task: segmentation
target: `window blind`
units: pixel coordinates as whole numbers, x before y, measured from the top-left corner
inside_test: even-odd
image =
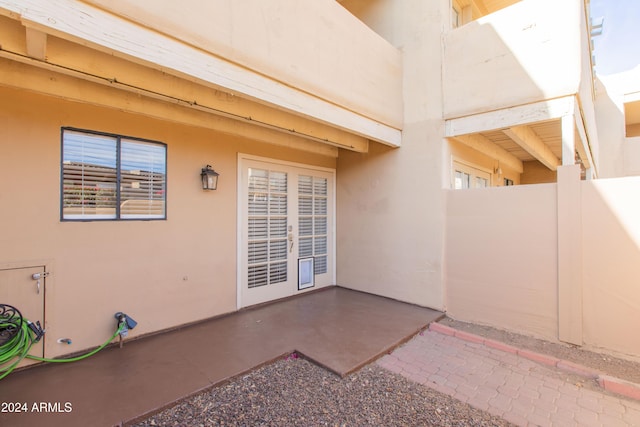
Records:
[[[63,129],[62,146],[62,201],[61,216],[63,220],[132,219],[166,218],[166,148],[164,144],[70,129]]]

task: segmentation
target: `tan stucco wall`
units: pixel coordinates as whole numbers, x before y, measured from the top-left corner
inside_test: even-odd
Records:
[[[596,82],[596,115],[598,135],[600,146],[595,155],[599,161],[599,176],[603,178],[610,178],[640,175],[640,137],[627,137],[625,122],[625,104],[636,100],[640,91],[640,65],[632,70],[609,76],[600,76]]]
[[[431,1],[409,0],[400,2],[395,0],[377,0],[375,6],[365,18],[368,25],[396,46],[402,48],[404,59],[404,110],[402,144],[401,149],[389,149],[372,143],[368,154],[341,152],[338,161],[337,186],[337,284],[425,306],[443,308],[442,257],[444,210],[443,186],[448,182],[448,169],[444,153],[444,123],[442,119],[441,76],[441,35],[447,22],[442,22],[441,15],[449,11],[450,3],[446,0]],[[384,22],[383,26],[375,25]]]
[[[446,190],[447,202],[446,241],[445,250],[446,306],[448,315],[456,319],[494,326],[552,340],[557,340],[557,227],[556,184],[533,185],[460,191]]]
[[[136,336],[236,310],[236,228],[237,152],[334,168],[336,159],[266,144],[253,143],[249,140],[195,127],[188,127],[90,105],[75,103],[0,87],[0,181],[4,183],[0,196],[0,223],[4,224],[0,244],[0,264],[15,266],[41,261],[52,270],[46,288],[46,355],[50,357],[100,344],[112,333],[115,326],[114,312],[125,311],[140,323],[131,335]],[[63,125],[160,141],[168,145],[167,220],[151,221],[60,222],[60,129]],[[210,163],[220,174],[218,191],[202,192],[199,169]],[[60,336],[73,339],[72,347],[55,343]]]
[[[446,304],[447,314],[456,319],[489,325],[556,341],[563,338],[559,335],[559,322],[568,322],[562,327],[575,328],[578,333],[577,344],[587,348],[640,361],[640,341],[633,335],[633,325],[640,323],[640,287],[637,282],[640,272],[640,205],[632,195],[640,193],[640,177],[578,181],[577,174],[573,182],[579,188],[569,196],[577,196],[575,209],[562,225],[559,220],[557,184],[522,185],[517,187],[454,191],[447,191],[447,214],[445,256]],[[576,288],[568,298],[578,297],[577,301],[568,301],[563,314],[558,302],[560,263],[564,263],[564,273]],[[559,255],[558,229],[564,232],[573,225],[577,227],[570,243],[576,243],[569,254]],[[579,310],[574,312],[569,305],[579,304]]]
[[[640,177],[622,178],[582,182],[582,219],[583,267],[584,341],[587,346],[614,352],[640,360],[640,341],[635,330],[640,321],[640,233],[640,204],[636,195],[640,193]]]
[[[626,137],[624,145],[624,174],[628,176],[640,176],[640,135],[635,137]]]
[[[581,80],[582,52],[581,40],[585,37],[586,28],[581,27],[582,0],[570,0],[559,2],[552,0],[521,1],[520,2],[446,33],[443,38],[444,52],[444,114],[446,118],[456,117],[544,100],[578,93]]]

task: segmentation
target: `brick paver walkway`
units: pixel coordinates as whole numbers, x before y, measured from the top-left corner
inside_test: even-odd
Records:
[[[426,331],[377,361],[380,366],[474,406],[522,426],[640,426],[640,401],[624,398],[594,387],[582,385],[587,381],[593,381],[570,374],[554,367],[548,367],[517,355],[433,331]]]

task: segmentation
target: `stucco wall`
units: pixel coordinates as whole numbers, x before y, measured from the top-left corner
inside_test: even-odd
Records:
[[[448,315],[456,319],[494,326],[552,340],[557,340],[558,317],[557,290],[557,197],[555,183],[523,186],[468,190],[446,190],[447,209],[445,257],[446,305]]]
[[[599,160],[599,177],[605,178],[640,175],[640,138],[636,137],[627,138],[625,122],[625,103],[632,102],[636,100],[640,91],[640,67],[635,68],[621,73],[608,76],[599,76],[596,82],[596,115],[598,136],[600,143],[600,147],[593,155]]]
[[[0,194],[0,221],[3,225],[0,241],[0,265],[17,267],[24,263],[43,262],[52,271],[46,287],[46,355],[50,357],[100,344],[112,333],[115,325],[114,313],[123,310],[139,322],[134,336],[233,311],[236,307],[236,185],[238,152],[334,168],[335,159],[266,144],[253,143],[249,140],[195,127],[188,127],[121,112],[0,87],[0,180],[3,184]],[[60,222],[60,129],[62,125],[160,141],[167,144],[167,220],[151,221]],[[202,167],[210,163],[220,174],[218,191],[202,192],[199,174]],[[55,342],[60,336],[73,339],[73,346],[63,346]]]
[[[640,224],[640,204],[636,195],[640,193],[640,177],[622,178],[582,182],[581,190],[583,207],[582,213],[583,249],[583,298],[584,322],[583,327],[585,344],[592,347],[616,352],[640,360],[640,340],[637,335],[636,328],[640,323]]]
[[[441,16],[449,11],[450,3],[446,0],[431,1],[413,0],[378,0],[366,17],[368,24],[395,45],[402,48],[404,58],[403,83],[404,92],[402,148],[390,149],[372,143],[368,154],[341,152],[338,158],[337,187],[337,284],[344,286],[434,308],[443,308],[442,257],[444,210],[443,186],[449,182],[444,151],[444,123],[442,119],[441,64],[441,35],[447,22],[441,21]]]
[[[584,35],[580,17],[582,0],[571,0],[559,2],[554,0],[538,0],[534,1],[523,1],[448,32],[443,36],[444,54],[444,115],[448,118],[456,117],[544,100],[577,93],[581,81],[582,49],[580,36]]]
[[[640,175],[640,135],[635,137],[625,138],[624,147],[624,174],[628,176],[636,176]]]
[[[554,341],[558,340],[558,221],[556,184],[540,184],[515,187],[457,191],[447,190],[447,214],[445,256],[446,306],[448,315],[456,319],[479,323],[540,337]],[[572,279],[580,284],[582,317],[569,319],[582,324],[580,343],[588,348],[640,361],[640,341],[633,335],[633,325],[640,324],[640,223],[640,204],[634,195],[640,193],[640,176],[577,182],[579,195],[578,219],[580,247],[574,254],[580,268]]]

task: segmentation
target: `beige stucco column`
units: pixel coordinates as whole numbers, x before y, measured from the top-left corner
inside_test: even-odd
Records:
[[[582,318],[582,276],[581,221],[581,196],[580,165],[575,164],[575,120],[573,115],[567,115],[562,118],[562,135],[563,157],[562,165],[557,170],[558,250],[558,302],[559,340],[578,345],[583,345]]]

